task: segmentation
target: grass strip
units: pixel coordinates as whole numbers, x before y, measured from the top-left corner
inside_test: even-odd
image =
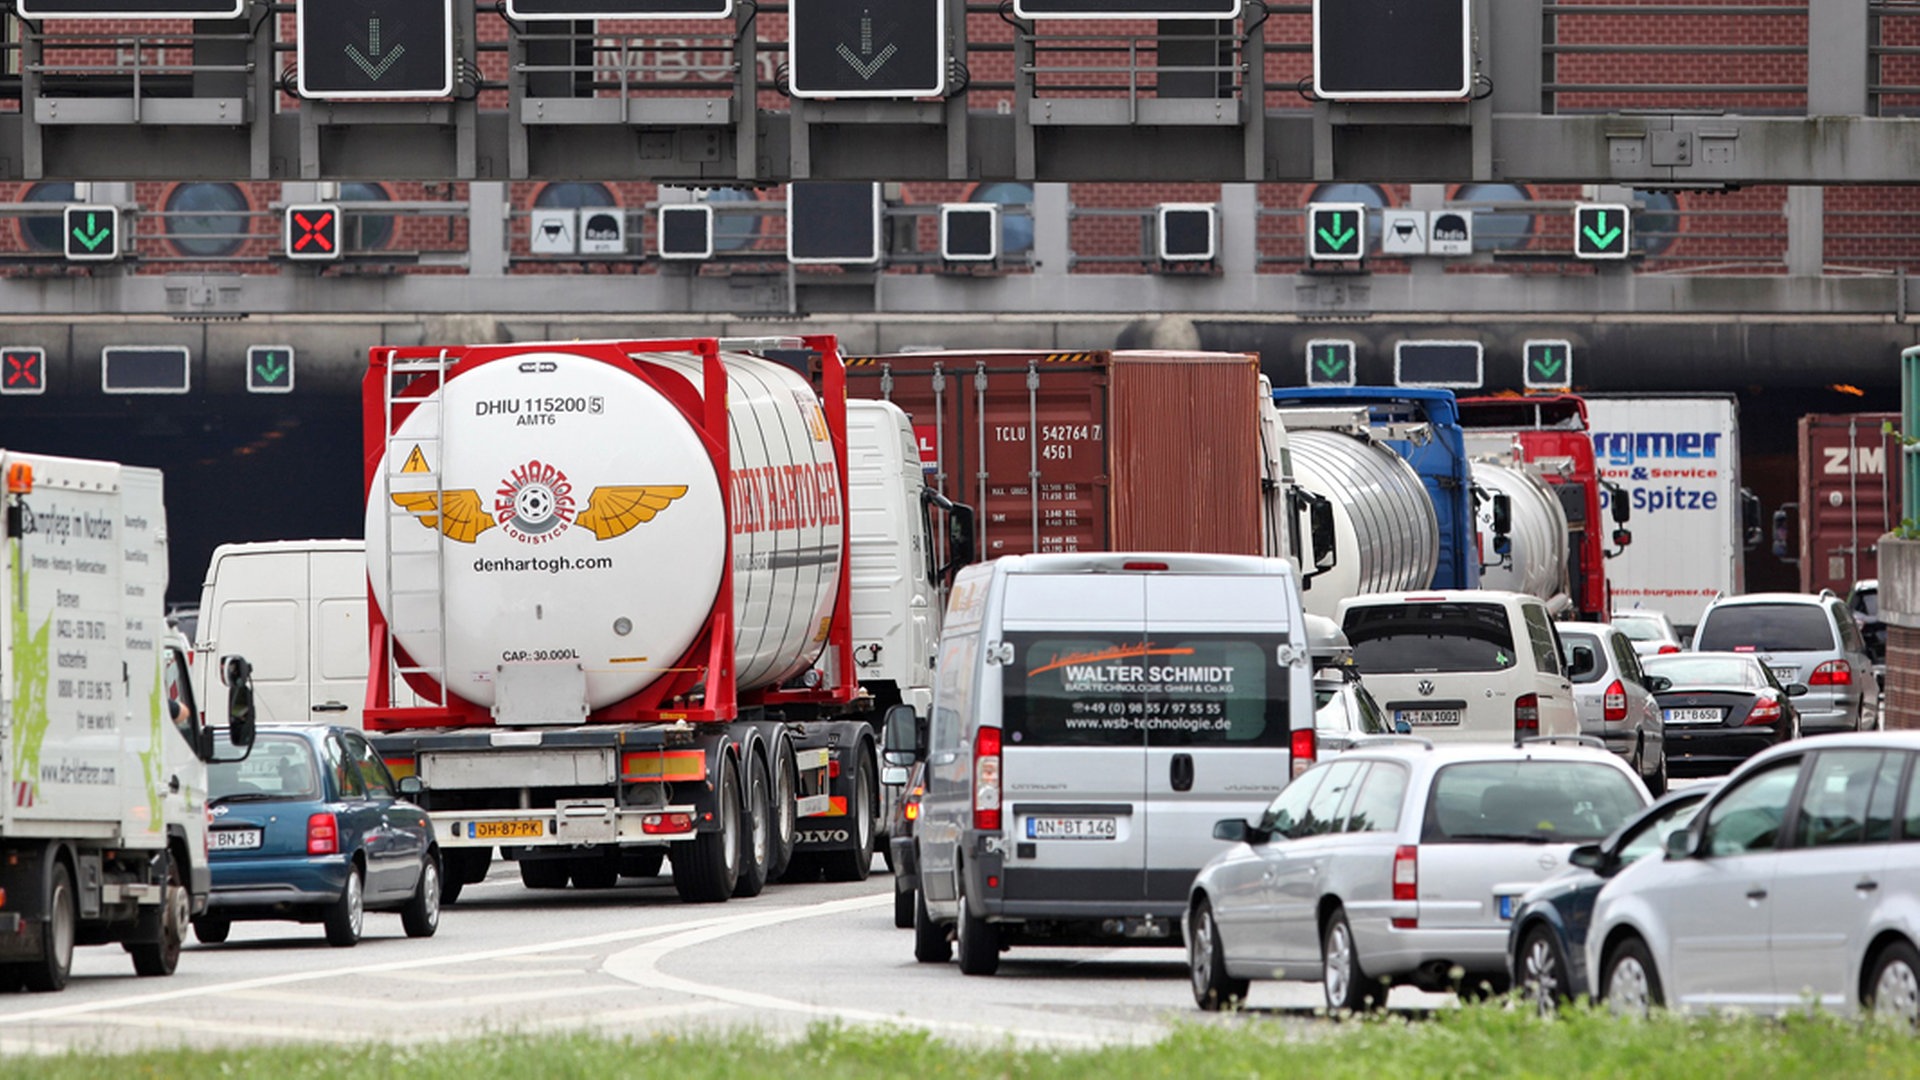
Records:
[[[667,1077],[684,1080],[784,1077],[1055,1080],[1191,1080],[1256,1077],[1374,1080],[1489,1077],[1590,1078],[1856,1078],[1920,1076],[1920,1040],[1909,1030],[1808,1015],[1775,1022],[1736,1017],[1620,1021],[1592,1010],[1575,1010],[1550,1022],[1499,1003],[1443,1012],[1426,1021],[1386,1018],[1343,1022],[1335,1028],[1251,1016],[1184,1026],[1151,1046],[1082,1050],[958,1046],[921,1032],[817,1025],[795,1040],[759,1032],[695,1033],[632,1040],[580,1034],[553,1036],[490,1035],[466,1041],[348,1046],[274,1045],[221,1049],[174,1049],[115,1055],[81,1053],[0,1060],[0,1075],[32,1075],[36,1080],[234,1077],[273,1080],[400,1078],[407,1080],[565,1080],[610,1077]]]

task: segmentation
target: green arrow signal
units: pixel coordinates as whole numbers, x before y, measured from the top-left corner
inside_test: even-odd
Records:
[[[1621,235],[1622,230],[1618,225],[1608,230],[1607,223],[1607,211],[1601,210],[1595,213],[1595,225],[1590,225],[1583,228],[1583,234],[1594,248],[1601,251],[1609,250]]]
[[[1550,379],[1556,376],[1564,366],[1564,357],[1555,358],[1553,350],[1549,347],[1542,350],[1541,355],[1535,358],[1532,365],[1535,374],[1542,379]]]
[[[263,362],[255,365],[254,370],[264,381],[271,384],[279,381],[289,370],[288,366],[281,362],[275,354],[268,353]]]
[[[1332,216],[1332,232],[1324,227],[1318,228],[1318,236],[1332,251],[1337,252],[1344,248],[1356,235],[1357,229],[1350,227],[1342,229],[1342,213],[1336,211]]]
[[[1340,354],[1339,350],[1333,347],[1324,347],[1315,365],[1324,378],[1331,380],[1339,377],[1346,367],[1346,360]]]
[[[90,252],[96,250],[112,236],[112,229],[96,225],[96,212],[88,211],[85,231],[79,228],[73,228],[72,236]]]

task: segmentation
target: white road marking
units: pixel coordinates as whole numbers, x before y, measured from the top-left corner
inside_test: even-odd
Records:
[[[607,945],[694,930],[726,921],[724,917],[708,917],[642,928],[548,942],[354,966],[336,967],[236,980],[174,990],[124,996],[0,1015],[0,1027],[184,1000],[245,992],[253,989],[361,975],[407,971],[537,954],[557,950]],[[815,905],[816,909],[833,909],[838,902]]]
[[[613,954],[603,965],[604,973],[640,986],[727,1002],[746,1009],[797,1013],[857,1024],[920,1028],[1001,1040],[1008,1038],[1035,1043],[1110,1046],[1112,1041],[1085,1032],[1047,1031],[922,1018],[833,1005],[820,1005],[757,992],[684,979],[661,972],[657,966],[669,953],[746,931],[891,903],[890,893],[829,902],[807,907],[745,914],[721,919],[700,927],[690,927],[663,939]],[[1165,1033],[1140,1031],[1137,1037],[1147,1042]]]
[[[536,1001],[604,994],[613,988],[603,985],[579,985],[543,990],[524,990],[459,997],[428,997],[409,1000],[371,997],[364,995],[342,995],[254,988],[238,996],[245,1002],[277,1002],[289,1004],[338,1008],[344,1011],[369,1010],[385,1013],[438,1011],[452,1009],[474,1009]],[[576,978],[584,974],[580,968],[566,973]]]

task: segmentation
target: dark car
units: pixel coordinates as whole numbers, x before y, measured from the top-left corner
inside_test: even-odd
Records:
[[[917,888],[917,862],[913,831],[925,790],[924,776],[925,762],[913,764],[905,785],[905,791],[891,823],[889,845],[894,875],[895,897],[894,916],[896,928],[912,928],[914,924],[915,893]]]
[[[1847,606],[1860,630],[1877,678],[1884,687],[1884,673],[1886,658],[1887,628],[1880,611],[1877,579],[1864,579],[1854,583],[1847,600]]]
[[[1666,835],[1686,825],[1718,783],[1693,785],[1664,796],[1600,843],[1577,848],[1570,854],[1570,868],[1533,888],[1517,901],[1509,937],[1509,964],[1512,983],[1544,1014],[1567,1002],[1592,997],[1594,988],[1586,967],[1584,946],[1595,899],[1607,881],[1625,866],[1650,853],[1663,851]]]
[[[196,938],[205,944],[225,941],[235,920],[287,920],[324,924],[329,944],[351,947],[361,938],[366,910],[399,910],[408,937],[430,937],[437,929],[441,903],[441,859],[426,812],[403,796],[417,790],[415,779],[397,786],[380,758],[357,730],[335,726],[276,726],[259,728],[252,751],[244,761],[214,764],[210,769],[208,803],[212,817],[208,842],[213,884],[206,912],[192,921]]]
[[[1801,735],[1801,717],[1792,700],[1808,691],[1802,684],[1782,685],[1767,664],[1756,654],[1729,652],[1699,652],[1644,657],[1643,670],[1652,682],[1663,719],[1669,770],[1676,775],[1722,774],[1758,752]]]

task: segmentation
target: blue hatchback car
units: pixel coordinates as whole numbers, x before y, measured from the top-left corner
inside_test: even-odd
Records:
[[[208,803],[212,817],[208,840],[212,887],[206,912],[191,923],[198,941],[222,943],[236,920],[289,920],[324,923],[327,940],[334,946],[352,946],[361,939],[366,910],[399,910],[408,937],[429,937],[437,930],[441,901],[441,861],[427,813],[405,797],[417,781],[400,788],[365,738],[355,729],[333,726],[262,726],[246,760],[211,766]]]
[[[1651,853],[1663,852],[1666,834],[1685,827],[1708,796],[1719,786],[1717,782],[1678,789],[1659,799],[1598,844],[1583,845],[1569,854],[1570,868],[1532,888],[1516,902],[1509,938],[1509,964],[1512,983],[1543,1015],[1555,1011],[1561,1004],[1594,996],[1594,986],[1585,966],[1585,944],[1596,898],[1605,883],[1627,865]]]

